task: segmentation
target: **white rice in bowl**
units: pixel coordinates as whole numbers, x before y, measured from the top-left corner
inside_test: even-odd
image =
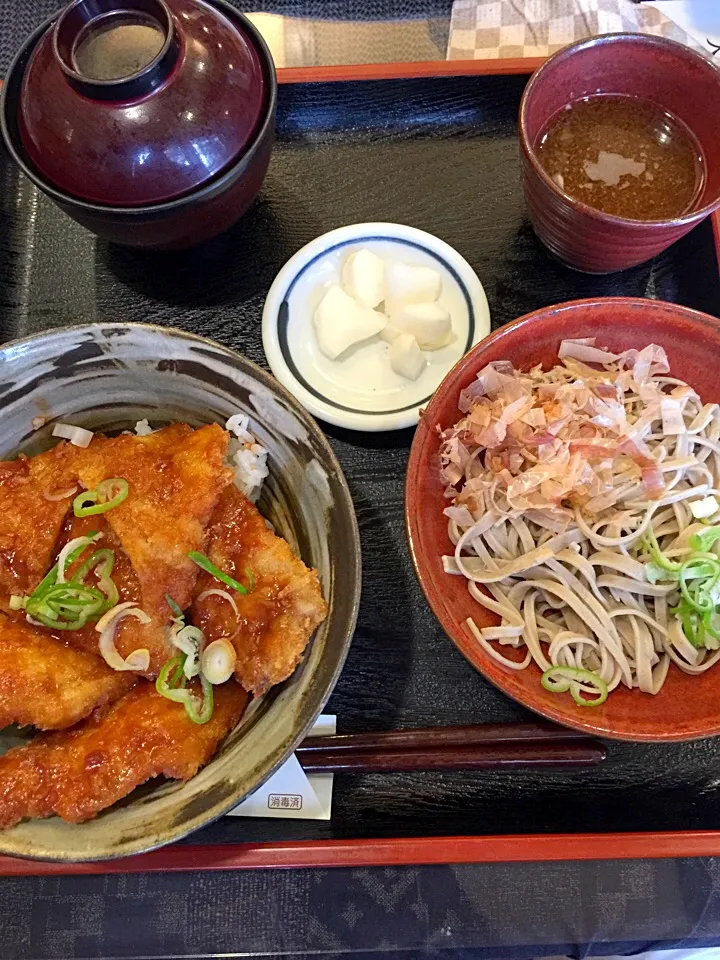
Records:
[[[235,473],[235,484],[247,498],[254,502],[258,499],[264,480],[269,474],[267,463],[268,452],[254,437],[249,431],[249,416],[237,414],[228,419],[225,428],[235,436],[231,439],[228,454],[228,460]]]

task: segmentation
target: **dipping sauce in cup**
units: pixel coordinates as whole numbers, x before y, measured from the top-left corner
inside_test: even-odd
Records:
[[[680,44],[660,38],[641,35],[612,34],[583,41],[561,50],[534,74],[524,92],[520,112],[520,127],[524,190],[530,218],[540,239],[564,264],[588,273],[608,273],[646,261],[683,235],[720,204],[720,73],[708,60]]]

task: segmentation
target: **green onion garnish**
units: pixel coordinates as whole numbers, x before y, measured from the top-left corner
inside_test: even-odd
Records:
[[[608,684],[596,674],[586,669],[557,665],[549,668],[542,674],[541,681],[542,686],[551,693],[563,693],[569,690],[576,704],[583,706],[597,706],[605,702],[608,696]],[[586,692],[597,692],[598,696],[593,699],[589,699],[580,695],[584,688]],[[587,687],[591,687],[592,691],[587,691]]]
[[[97,589],[74,583],[55,584],[40,597],[32,595],[28,599],[25,609],[26,614],[53,629],[63,630],[81,629],[91,617],[98,616],[105,610],[106,597]]]
[[[177,619],[183,619],[184,615],[182,610],[178,604],[174,601],[170,595],[166,593],[165,596],[166,601],[173,615]]]
[[[254,586],[254,578],[251,572],[247,570],[245,571],[251,582],[249,588],[246,588],[237,581],[219,569],[208,557],[201,553],[196,551],[188,552],[188,557],[198,566],[203,570],[207,572],[217,579],[241,594],[247,594]]]
[[[119,505],[126,499],[129,489],[128,481],[121,478],[113,478],[102,481],[95,490],[84,491],[76,496],[73,502],[73,509],[75,516],[80,517],[103,514]]]
[[[694,550],[700,552],[708,552],[717,539],[720,539],[720,526],[715,526],[696,534],[690,536],[690,547]]]
[[[65,631],[83,628],[89,620],[96,619],[117,604],[119,597],[116,586],[110,577],[114,564],[115,556],[111,549],[101,549],[94,552],[80,567],[73,578],[68,581],[58,582],[59,564],[55,564],[29,597],[15,599],[15,609],[24,609],[27,616],[52,629]],[[92,546],[98,535],[93,533],[79,539],[79,545],[65,558],[64,571],[68,570],[88,546]],[[93,569],[97,576],[97,587],[88,585],[83,581]]]
[[[720,526],[714,526],[691,536],[689,542],[692,552],[678,562],[669,560],[662,552],[652,531],[647,532],[645,542],[652,559],[645,567],[648,580],[653,583],[662,580],[677,582],[681,595],[678,604],[670,610],[681,622],[684,635],[693,646],[699,649],[720,649],[720,624],[716,624],[720,578],[720,558],[710,550],[720,537]]]
[[[37,598],[43,596],[50,588],[56,584],[59,570],[58,563],[56,563],[39,583],[31,595],[31,598]],[[65,568],[67,569],[78,559],[87,546],[93,543],[98,534],[94,532],[90,532],[81,544],[66,557]]]
[[[185,685],[185,679],[183,671],[185,660],[185,655],[178,655],[168,660],[162,668],[156,681],[156,688],[159,694],[168,699],[183,704],[190,721],[199,724],[204,724],[211,718],[214,706],[214,699],[212,686],[204,677],[200,676],[203,697],[200,701]]]
[[[645,538],[645,543],[652,558],[654,565],[662,570],[671,573],[676,573],[680,571],[681,563],[669,560],[663,553],[658,545],[656,537],[652,528],[648,528]]]

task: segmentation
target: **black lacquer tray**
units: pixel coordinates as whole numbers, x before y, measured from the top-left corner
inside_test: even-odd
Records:
[[[486,288],[494,327],[542,306],[582,297],[629,295],[671,300],[714,314],[720,312],[720,276],[712,222],[708,221],[650,263],[610,277],[585,276],[561,267],[538,245],[525,215],[519,180],[516,114],[526,75],[484,75],[480,75],[281,84],[277,144],[262,197],[234,230],[204,247],[183,254],[151,255],[108,246],[63,216],[0,155],[0,339],[7,340],[52,327],[92,321],[147,321],[180,327],[220,341],[265,366],[259,327],[264,297],[278,269],[300,246],[329,229],[359,221],[398,221],[427,230],[453,245],[473,266]],[[147,868],[166,869],[292,863],[417,862],[437,860],[653,855],[720,851],[720,835],[676,832],[720,830],[720,738],[691,743],[666,745],[613,743],[605,766],[584,772],[396,774],[336,777],[332,822],[224,818],[175,847],[141,859]],[[403,482],[412,433],[361,434],[326,428],[348,477],[361,529],[364,570],[363,596],[357,631],[347,664],[327,710],[337,714],[340,733],[397,727],[526,719],[530,716],[479,676],[447,640],[427,607],[412,570],[403,526]],[[664,832],[665,837],[621,839],[607,835],[628,831]],[[456,836],[487,838],[458,843]],[[45,872],[37,863],[22,870]],[[557,838],[555,834],[603,835]],[[20,870],[4,861],[5,873]]]

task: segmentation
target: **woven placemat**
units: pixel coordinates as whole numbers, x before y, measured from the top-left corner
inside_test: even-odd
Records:
[[[638,32],[659,35],[682,42],[707,54],[706,49],[658,9],[626,0],[454,0],[448,45],[448,59],[488,59],[538,57],[548,56],[569,43],[594,35],[618,32]]]
[[[348,43],[343,31],[355,29],[357,35],[350,45],[355,63],[381,59],[426,59],[431,55],[443,58],[447,37],[447,25],[450,18],[451,0],[230,0],[233,6],[245,13],[267,13],[292,18],[291,27],[312,19],[336,24],[337,40],[331,29],[329,37],[325,37],[323,49],[300,57],[289,57],[286,65],[297,65],[301,62],[344,62]],[[0,0],[0,77],[5,74],[11,60],[27,36],[42,22],[62,7],[62,0]],[[367,35],[367,49],[363,48],[364,32],[353,25],[371,23],[375,21],[389,21],[401,29],[403,22],[410,24],[416,20],[429,20],[427,30],[444,27],[432,44],[419,44],[412,30],[408,30],[406,43],[400,37],[394,42],[384,43],[375,30]],[[433,48],[435,44],[439,50],[436,54]]]

